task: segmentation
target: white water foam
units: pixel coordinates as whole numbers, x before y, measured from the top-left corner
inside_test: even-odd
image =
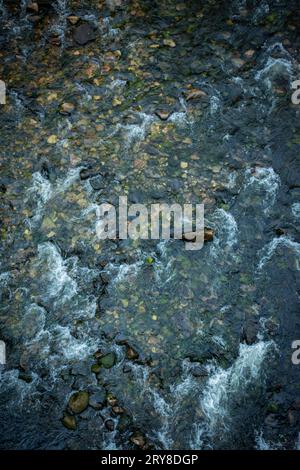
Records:
[[[112,90],[121,90],[125,87],[127,82],[126,80],[116,79],[109,84],[109,88]]]
[[[246,169],[245,175],[246,183],[245,181],[244,189],[251,187],[251,189],[258,189],[264,191],[265,194],[262,202],[265,214],[268,214],[273,205],[274,205],[281,182],[279,175],[270,167],[256,167],[254,171],[250,169]]]
[[[74,168],[68,171],[65,178],[60,178],[53,184],[45,177],[39,172],[33,173],[32,178],[32,182],[31,186],[27,189],[27,201],[33,197],[37,205],[35,215],[31,220],[35,223],[39,221],[43,215],[44,207],[50,200],[59,194],[63,193],[69,189],[79,178],[80,172],[82,170],[82,166],[77,168]]]
[[[106,37],[112,39],[118,36],[120,32],[120,29],[118,28],[113,28],[111,25],[111,21],[109,17],[106,17],[102,19],[102,25],[103,31]]]
[[[68,0],[57,0],[53,3],[53,7],[57,15],[57,18],[50,28],[50,34],[54,34],[58,36],[60,40],[60,46],[63,50],[65,46],[65,41],[66,33],[68,25],[67,18],[69,14],[69,9]]]
[[[171,115],[168,119],[168,121],[172,122],[180,127],[183,127],[187,125],[191,125],[193,122],[190,116],[189,115],[187,106],[185,101],[183,97],[180,97],[179,102],[182,109],[182,111],[175,112],[171,114]]]
[[[299,431],[295,446],[295,450],[296,450],[300,451],[300,433]]]
[[[134,374],[137,385],[142,396],[146,396],[151,402],[153,409],[156,413],[160,426],[158,430],[149,431],[148,435],[152,439],[159,442],[162,449],[172,449],[174,445],[174,429],[176,426],[176,420],[180,414],[180,410],[187,396],[197,390],[197,381],[191,374],[191,365],[189,361],[183,361],[182,366],[182,374],[179,382],[170,386],[169,390],[165,390],[164,395],[161,390],[152,388],[149,380],[150,372],[147,367],[136,364],[129,364]]]
[[[151,255],[155,261],[153,265],[156,282],[161,286],[168,284],[174,277],[176,273],[173,267],[174,258],[169,256],[167,249],[170,243],[170,240],[163,240],[157,244],[157,250],[158,254],[153,252]]]
[[[282,449],[282,445],[279,443],[268,442],[264,437],[262,432],[257,432],[256,435],[255,440],[256,444],[255,447],[257,450],[266,451],[274,450],[278,450]]]
[[[130,264],[124,263],[120,265],[109,263],[106,267],[105,272],[111,273],[114,277],[111,284],[116,285],[125,282],[132,282],[137,276],[144,263],[143,259],[139,259],[135,262]]]
[[[32,374],[32,379],[29,383],[23,380],[19,379],[19,370],[14,369],[12,370],[4,371],[0,372],[1,394],[5,394],[10,397],[10,401],[9,406],[21,407],[26,406],[27,398],[30,402],[30,407],[39,407],[39,400],[38,400],[40,393],[36,389],[37,384],[39,380],[38,376],[36,374]]]
[[[40,269],[41,278],[45,288],[47,296],[51,298],[56,298],[60,300],[60,302],[65,303],[77,294],[78,290],[76,281],[69,276],[66,263],[63,259],[56,246],[49,242],[47,242],[38,246],[38,258],[37,265]]]
[[[291,208],[292,213],[294,218],[298,220],[299,218],[300,220],[300,203],[294,203]]]
[[[211,366],[210,371],[211,374],[204,390],[201,400],[201,405],[205,418],[205,430],[208,435],[212,437],[221,431],[225,432],[230,430],[231,422],[231,407],[235,398],[239,395],[246,393],[248,388],[258,380],[262,382],[261,368],[264,361],[271,349],[275,347],[272,341],[267,342],[261,341],[253,345],[241,344],[238,357],[229,369]],[[201,438],[203,433],[198,432]],[[198,449],[200,444],[195,443]]]
[[[287,236],[280,236],[282,237],[275,238],[265,245],[259,253],[259,262],[257,268],[257,272],[261,272],[267,262],[269,262],[279,246],[281,246],[291,250],[294,252],[297,258],[298,262],[300,261],[300,244],[292,240]],[[299,265],[298,263],[297,270],[300,269]]]
[[[56,246],[49,242],[38,245],[38,257],[35,266],[39,275],[38,281],[40,284],[41,294],[45,299],[45,301],[50,301],[54,302],[54,308],[61,309],[67,307],[66,312],[64,309],[64,317],[67,318],[67,315],[71,315],[72,319],[77,319],[86,320],[95,316],[96,308],[96,299],[83,293],[84,286],[92,282],[99,273],[95,270],[78,266],[78,259],[74,257],[64,260],[61,254]]]
[[[282,58],[277,58],[269,57],[264,67],[256,73],[255,78],[256,81],[261,81],[266,84],[267,88],[270,89],[272,88],[272,84],[275,79],[279,77],[279,78],[283,77],[288,78],[289,82],[291,82],[293,78],[293,69],[292,64],[289,60]]]
[[[221,108],[222,104],[220,99],[219,96],[215,95],[214,95],[210,97],[210,113],[213,117]]]
[[[134,144],[142,142],[145,139],[151,125],[154,120],[154,116],[142,112],[138,112],[137,115],[140,121],[140,124],[117,124],[115,129],[110,136],[112,137],[120,131],[124,134],[125,145],[125,149],[128,151],[130,147]]]
[[[211,224],[215,230],[215,236],[210,248],[210,254],[215,258],[224,255],[225,252],[231,253],[233,256],[233,249],[238,241],[238,228],[237,223],[235,219],[231,213],[222,209],[217,209],[214,213],[212,219]]]

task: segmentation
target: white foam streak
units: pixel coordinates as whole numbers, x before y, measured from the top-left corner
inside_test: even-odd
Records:
[[[77,282],[69,276],[67,269],[66,263],[63,259],[56,246],[48,242],[43,244],[38,246],[38,260],[37,264],[41,269],[41,276],[45,281],[45,287],[47,294],[50,298],[56,298],[60,300],[60,302],[65,303],[77,294]]]
[[[256,73],[255,78],[257,82],[261,80],[266,84],[269,89],[272,87],[272,81],[278,77],[287,77],[291,82],[293,75],[292,65],[289,60],[281,58],[277,58],[269,57],[265,66],[260,70]]]
[[[294,203],[291,208],[292,212],[294,218],[298,220],[299,218],[300,220],[300,203]]]
[[[217,368],[212,367],[211,374],[204,391],[201,401],[202,409],[206,419],[208,433],[212,435],[222,429],[227,430],[230,428],[231,418],[230,412],[233,399],[239,394],[245,393],[250,385],[257,380],[263,381],[260,375],[261,371],[261,367],[266,356],[274,346],[274,342],[267,342],[261,341],[253,345],[249,345],[241,344],[238,357],[231,367],[227,369]]]
[[[212,223],[214,229],[215,227],[216,233],[213,243],[211,245],[210,254],[215,258],[221,256],[227,251],[231,252],[234,247],[238,241],[238,227],[235,219],[231,213],[222,209],[217,209],[214,213]]]
[[[282,237],[274,238],[273,240],[263,247],[259,254],[260,258],[257,268],[257,272],[261,272],[267,262],[269,262],[274,254],[276,252],[277,248],[281,246],[292,250],[300,261],[300,244],[292,240],[286,236],[280,236]],[[299,266],[298,269],[299,271]]]
[[[251,189],[256,188],[261,189],[265,192],[265,196],[263,200],[264,212],[267,214],[276,201],[276,198],[281,182],[279,175],[270,167],[257,167],[254,171],[247,169],[245,174],[246,182],[244,188],[251,187]]]

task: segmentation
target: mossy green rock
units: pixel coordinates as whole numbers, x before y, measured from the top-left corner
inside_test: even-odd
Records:
[[[99,373],[101,369],[101,365],[97,363],[98,364],[93,364],[91,367],[91,371],[96,374],[98,374]]]
[[[87,408],[89,401],[89,396],[88,392],[84,391],[80,391],[75,393],[70,397],[70,399],[68,405],[70,409],[73,413],[78,414],[82,412]]]
[[[116,361],[116,357],[114,353],[112,352],[101,357],[99,361],[100,365],[105,368],[108,369],[112,368],[115,365]]]
[[[76,430],[76,428],[77,426],[75,417],[67,414],[65,414],[62,420],[62,423],[67,429],[72,430]]]

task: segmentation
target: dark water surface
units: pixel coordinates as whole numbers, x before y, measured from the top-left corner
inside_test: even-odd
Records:
[[[7,364],[0,376],[1,435],[0,449],[131,449],[137,447],[163,449],[293,449],[299,447],[300,417],[300,366],[292,365],[292,341],[300,339],[299,282],[300,256],[300,107],[291,103],[291,83],[300,77],[299,1],[131,1],[112,12],[102,2],[58,0],[41,6],[38,13],[26,10],[26,2],[0,2],[0,77],[7,83],[7,104],[1,107],[1,190],[2,228],[0,337],[7,343]],[[95,230],[97,203],[115,203],[125,194],[130,203],[205,203],[206,225],[214,229],[214,240],[198,251],[187,251],[182,241],[98,240]],[[79,24],[88,24],[92,40],[84,45],[77,44]],[[171,114],[166,121],[157,116],[158,110]],[[70,14],[80,18],[75,26],[69,21]]]

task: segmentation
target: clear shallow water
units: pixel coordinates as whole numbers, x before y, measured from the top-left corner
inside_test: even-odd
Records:
[[[290,83],[300,70],[297,58],[296,4],[272,6],[270,2],[227,2],[221,10],[212,2],[187,2],[183,10],[170,2],[162,2],[154,8],[147,1],[133,14],[125,7],[109,17],[109,13],[84,4],[80,10],[71,2],[57,2],[54,10],[44,10],[36,28],[25,11],[3,10],[5,54],[0,73],[9,83],[9,100],[0,119],[3,138],[1,200],[5,215],[1,233],[2,241],[0,334],[7,344],[8,363],[1,375],[0,395],[3,448],[134,449],[137,435],[144,448],[177,449],[296,448],[299,434],[298,375],[291,361],[291,344],[299,332],[299,235],[298,231],[299,177],[299,110],[289,102]],[[205,202],[206,224],[214,230],[214,240],[198,252],[187,252],[182,241],[98,241],[95,231],[97,203],[118,201],[118,196],[127,194],[130,203],[175,202]],[[82,48],[73,43],[74,29],[66,18],[72,12],[96,28],[98,39]],[[68,400],[74,391],[89,392],[89,407],[75,416],[76,430],[67,430],[60,421],[68,410]],[[114,365],[110,368],[95,368],[99,355],[113,353]],[[60,113],[64,102],[75,104],[70,115]],[[206,95],[188,100],[192,89],[201,89]],[[156,115],[159,109],[172,113],[165,122]],[[56,32],[61,42],[56,46],[49,42]],[[166,38],[174,40],[175,48],[163,44]],[[254,6],[255,22],[250,14]]]

